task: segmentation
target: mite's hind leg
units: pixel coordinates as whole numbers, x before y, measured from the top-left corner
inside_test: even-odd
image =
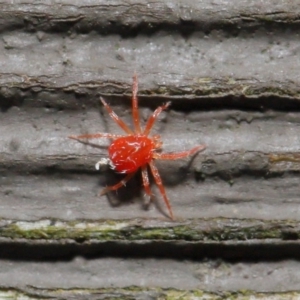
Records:
[[[165,203],[168,209],[170,216],[171,219],[174,220],[174,218],[171,206],[166,194],[165,188],[164,187],[160,176],[158,170],[152,161],[149,164],[150,168],[156,183],[159,189]]]
[[[110,191],[113,191],[118,189],[122,187],[123,186],[125,186],[128,181],[132,178],[135,173],[135,172],[128,174],[118,183],[112,186],[109,186],[105,188],[100,192],[100,196],[105,194],[106,193]]]
[[[150,188],[149,177],[147,169],[147,166],[143,166],[141,167],[142,175],[143,185],[146,193],[147,199],[146,198],[144,204],[147,208],[148,207],[151,201],[152,194]]]

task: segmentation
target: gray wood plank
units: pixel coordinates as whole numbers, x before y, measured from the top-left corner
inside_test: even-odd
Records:
[[[188,297],[262,299],[266,297],[276,299],[299,298],[299,166],[299,132],[299,9],[298,1],[230,1],[198,1],[111,1],[67,1],[38,3],[34,1],[0,2],[0,173],[0,267],[1,297],[51,297],[57,299],[103,299],[111,297],[145,298]],[[107,157],[107,141],[99,140],[99,147],[90,147],[68,139],[68,135],[98,132],[121,132],[104,112],[99,102],[100,95],[106,98],[113,108],[127,123],[131,124],[130,103],[132,76],[135,71],[139,77],[140,110],[143,123],[156,107],[167,101],[172,101],[172,107],[161,115],[153,131],[162,135],[165,151],[181,151],[203,143],[208,149],[191,159],[157,163],[176,217],[174,222],[168,219],[164,204],[154,187],[155,201],[146,211],[140,175],[136,177],[123,189],[107,198],[98,196],[99,191],[106,185],[121,179],[110,170],[96,171],[94,165],[102,157]],[[247,290],[246,294],[234,292],[238,290]]]

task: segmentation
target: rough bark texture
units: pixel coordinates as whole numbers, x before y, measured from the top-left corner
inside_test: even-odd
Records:
[[[0,298],[53,299],[105,299],[110,298],[133,299],[209,299],[261,299],[268,297],[275,299],[300,299],[300,94],[300,54],[299,23],[300,7],[298,1],[151,1],[67,1],[34,1],[0,2],[0,173]],[[207,150],[190,159],[157,163],[176,217],[175,221],[170,221],[160,194],[153,185],[154,201],[146,211],[141,178],[139,174],[116,194],[99,197],[98,193],[105,185],[114,183],[123,177],[108,170],[96,171],[93,166],[101,157],[107,157],[108,140],[99,140],[95,148],[68,139],[68,135],[101,132],[122,133],[99,104],[99,95],[104,96],[118,115],[131,125],[131,86],[133,72],[138,73],[141,116],[143,123],[156,107],[167,101],[173,101],[169,110],[161,115],[152,132],[162,135],[163,151],[181,151],[199,144],[207,144]]]

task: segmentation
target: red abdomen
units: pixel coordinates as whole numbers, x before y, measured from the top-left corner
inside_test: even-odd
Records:
[[[109,157],[112,162],[114,166],[116,171],[123,173],[131,173],[137,170],[137,169],[151,161],[152,157],[152,153],[154,146],[152,140],[145,136],[124,136],[113,141],[108,150],[109,152]]]

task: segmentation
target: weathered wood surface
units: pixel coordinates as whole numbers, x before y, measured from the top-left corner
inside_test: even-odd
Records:
[[[276,299],[300,299],[300,243],[300,175],[300,76],[299,1],[227,1],[176,1],[67,1],[38,3],[34,1],[21,1],[17,4],[0,1],[0,105],[1,109],[0,126],[0,243],[0,298],[18,297],[70,299],[140,298],[212,298],[262,299],[267,296]],[[97,195],[101,188],[121,178],[109,171],[97,172],[94,163],[106,155],[107,140],[100,140],[97,149],[68,140],[67,135],[97,132],[120,132],[99,104],[99,95],[104,96],[118,114],[130,124],[130,98],[133,71],[138,73],[141,116],[144,122],[154,108],[165,101],[172,101],[172,106],[157,122],[154,131],[162,135],[165,151],[176,151],[205,143],[208,149],[191,160],[158,163],[176,218],[174,223],[167,218],[164,205],[155,188],[156,202],[145,210],[140,176],[133,179],[126,188],[108,198]]]

